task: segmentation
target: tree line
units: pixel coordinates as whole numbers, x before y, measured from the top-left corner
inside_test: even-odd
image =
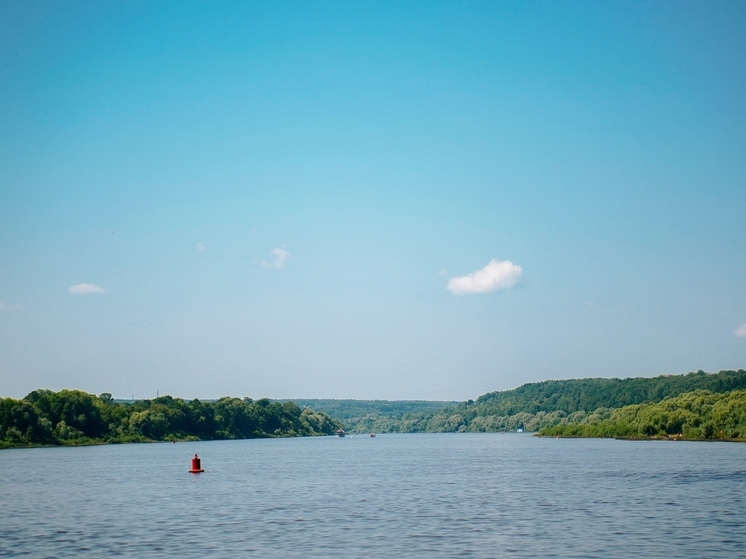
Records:
[[[399,414],[389,413],[383,414],[370,410],[365,415],[340,414],[346,429],[352,432],[494,432],[518,430],[533,431],[560,424],[607,420],[613,410],[627,406],[661,401],[682,394],[703,390],[713,393],[723,393],[746,388],[746,370],[723,370],[717,373],[693,372],[682,375],[663,375],[652,378],[602,378],[555,380],[526,384],[512,390],[487,393],[476,399],[434,410],[411,412],[405,409]],[[317,409],[327,411],[322,403]],[[361,409],[361,405],[355,405],[354,409]]]
[[[276,402],[265,398],[257,400],[225,397],[215,401],[185,400],[168,396],[128,403],[116,403],[108,392],[98,396],[77,390],[36,390],[19,400],[8,398],[0,399],[0,448],[15,446],[142,442],[170,440],[202,440],[331,435],[342,425],[327,414],[307,408],[303,409],[293,402]]]
[[[652,438],[679,438],[697,440],[746,440],[746,390],[736,390],[724,393],[713,393],[704,389],[665,399],[661,402],[626,406],[610,412],[606,418],[594,417],[580,418],[576,421],[566,420],[557,425],[541,429],[538,435],[549,436],[578,437]]]
[[[313,405],[313,409],[291,401],[256,400],[225,397],[215,401],[185,400],[168,396],[129,403],[115,402],[109,393],[97,396],[76,390],[36,390],[20,400],[0,398],[0,447],[52,444],[120,443],[178,439],[185,440],[240,439],[244,438],[331,435],[341,427],[350,432],[406,433],[421,432],[493,432],[523,430],[561,436],[658,436],[679,435],[691,438],[746,438],[743,419],[746,415],[746,371],[740,370],[710,374],[700,371],[683,375],[666,375],[650,378],[557,380],[526,384],[516,389],[491,393],[457,404],[446,402],[331,400],[299,400]]]
[[[330,415],[340,420],[344,420],[369,416],[399,418],[411,414],[436,413],[446,408],[458,405],[460,402],[454,401],[395,400],[397,401],[380,400],[330,399],[294,399],[293,401],[302,407],[310,407],[317,410],[321,410]]]

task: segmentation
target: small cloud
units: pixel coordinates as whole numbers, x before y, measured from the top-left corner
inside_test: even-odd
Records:
[[[92,294],[102,294],[107,292],[107,290],[96,285],[92,284],[85,283],[81,283],[76,285],[71,286],[67,291],[71,294],[79,295]]]
[[[522,276],[522,268],[509,261],[499,261],[493,258],[484,268],[463,276],[450,279],[447,285],[447,289],[456,295],[469,294],[482,294],[513,287]]]
[[[442,268],[438,271],[438,275],[442,276],[446,276],[447,274],[447,270],[443,268]]]
[[[746,323],[744,323],[739,326],[739,327],[735,329],[734,334],[734,335],[738,337],[742,337],[746,338]]]
[[[9,305],[2,301],[0,301],[0,311],[21,311],[25,310],[23,306],[19,305]]]
[[[206,249],[206,245],[202,242],[197,242],[196,245],[196,249],[199,253],[203,253]]]
[[[284,245],[281,247],[279,247],[272,250],[272,254],[274,255],[274,260],[271,262],[262,261],[261,266],[269,268],[279,269],[283,267],[285,261],[289,255],[288,251],[284,249]]]

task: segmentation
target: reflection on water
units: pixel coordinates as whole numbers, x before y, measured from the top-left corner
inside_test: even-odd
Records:
[[[130,557],[278,558],[523,557],[746,557],[746,444],[540,439],[524,434],[420,434],[213,442],[10,450],[0,451],[0,491],[3,513],[0,517],[0,556],[79,558]],[[193,453],[200,454],[205,474],[188,474]]]

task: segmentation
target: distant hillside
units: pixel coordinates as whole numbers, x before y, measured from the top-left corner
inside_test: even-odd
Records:
[[[385,400],[324,399],[297,399],[291,400],[301,407],[308,407],[327,414],[337,419],[346,420],[357,418],[361,418],[372,415],[379,417],[400,418],[408,414],[417,413],[435,413],[450,406],[459,405],[458,401],[436,401],[402,400],[389,401]]]
[[[670,397],[699,390],[706,390],[713,393],[723,393],[746,388],[746,370],[737,370],[710,374],[700,371],[683,375],[664,375],[652,378],[602,378],[557,380],[526,384],[512,390],[488,393],[473,401],[450,405],[446,402],[436,402],[440,409],[410,409],[401,413],[383,412],[391,402],[382,402],[376,406],[365,408],[370,413],[346,413],[344,406],[338,410],[325,407],[317,400],[313,400],[313,407],[343,421],[347,430],[355,432],[486,432],[511,431],[520,428],[531,432],[558,424],[569,417],[575,422],[592,415],[596,419],[607,418],[610,410],[630,405],[657,402]],[[420,402],[421,407],[426,408],[426,402]]]
[[[700,371],[683,375],[663,375],[652,378],[635,377],[622,379],[612,378],[597,378],[566,380],[555,380],[526,384],[514,390],[488,393],[478,398],[472,409],[480,415],[510,415],[522,412],[531,413],[561,411],[568,413],[579,411],[593,411],[599,408],[617,408],[634,404],[660,401],[665,398],[697,390],[706,390],[717,393],[746,388],[746,370],[724,371],[714,374],[710,374]]]

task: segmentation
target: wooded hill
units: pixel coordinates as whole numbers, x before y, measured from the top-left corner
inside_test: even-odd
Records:
[[[309,407],[316,410],[322,411],[339,420],[359,420],[368,416],[379,418],[383,417],[392,418],[400,418],[406,415],[435,413],[449,407],[457,406],[459,402],[453,401],[395,400],[397,401],[376,400],[329,399],[294,399],[293,401],[301,407]]]
[[[611,410],[629,405],[656,402],[678,395],[699,390],[706,390],[713,393],[723,393],[746,388],[746,370],[736,370],[709,374],[701,371],[680,375],[664,375],[652,378],[602,378],[555,380],[526,384],[516,389],[485,394],[474,401],[469,401],[437,411],[403,413],[398,416],[373,414],[365,416],[340,417],[348,430],[352,432],[491,432],[520,430],[533,431],[563,423],[607,419]]]
[[[651,378],[638,377],[621,379],[613,378],[596,378],[565,380],[555,380],[526,384],[514,390],[488,393],[478,398],[473,406],[479,415],[510,415],[521,412],[531,413],[561,411],[568,413],[579,411],[591,411],[601,408],[619,408],[628,405],[660,401],[665,398],[697,390],[706,390],[717,393],[746,388],[746,370],[724,371],[714,374],[708,374],[701,370],[683,375],[663,375]]]

